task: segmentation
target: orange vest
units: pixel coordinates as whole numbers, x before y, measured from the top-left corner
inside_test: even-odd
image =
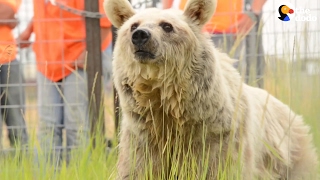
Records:
[[[75,14],[62,10],[57,6],[52,5],[50,2],[45,2],[45,0],[34,0],[34,7],[33,28],[36,38],[33,48],[36,55],[37,65],[37,69],[49,79],[53,81],[58,81],[69,75],[74,69],[74,62],[85,49],[85,38],[86,34],[85,29],[85,23],[84,18]],[[77,9],[82,10],[84,9],[84,0],[58,0],[67,6]],[[108,36],[102,43],[101,49],[105,50],[112,40],[112,35],[110,32]],[[102,18],[100,21],[100,27],[110,28],[111,24],[107,18]],[[100,13],[104,13],[103,6],[102,7],[103,0],[99,0]]]
[[[236,23],[241,17],[243,13],[244,5],[244,4],[243,0],[218,0],[216,10],[213,16],[210,21],[206,24],[204,28],[207,32],[214,33],[236,33],[237,29],[233,28],[229,28]],[[187,0],[180,0],[179,9],[183,10],[186,4]]]
[[[17,50],[14,38],[12,33],[12,29],[9,26],[5,25],[0,25],[0,65],[8,63],[15,59],[16,57]],[[16,13],[21,3],[21,1],[19,0],[0,0],[1,5],[2,4],[5,4],[11,7],[14,11]]]

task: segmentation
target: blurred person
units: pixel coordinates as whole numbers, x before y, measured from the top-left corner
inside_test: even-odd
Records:
[[[34,16],[31,22],[25,30],[18,38],[22,47],[26,47],[30,45],[27,41],[30,37],[31,33],[35,32],[35,40],[33,47],[36,57],[38,76],[37,82],[38,86],[39,139],[41,144],[42,149],[46,152],[46,156],[52,159],[58,165],[61,161],[63,139],[62,132],[63,128],[66,130],[67,164],[70,160],[70,150],[75,147],[84,147],[88,144],[89,136],[88,93],[87,92],[87,77],[85,69],[86,53],[85,34],[85,18],[70,12],[61,9],[54,3],[60,3],[65,6],[79,10],[84,10],[84,0],[62,0],[54,1],[34,0]],[[100,18],[101,34],[101,50],[105,50],[111,43],[111,25],[107,18]],[[104,13],[102,6],[103,0],[99,0],[99,5],[100,13]],[[54,147],[54,151],[49,150]]]
[[[25,103],[24,80],[19,61],[16,58],[16,53],[17,49],[13,35],[12,31],[17,24],[15,17],[15,15],[21,3],[20,0],[0,0],[0,102],[0,140],[2,141],[3,127],[3,121],[7,126],[9,139],[11,146],[19,147],[27,145],[28,141],[28,137],[25,120],[24,121]],[[2,142],[0,143],[0,150],[2,147]]]
[[[257,31],[257,25],[259,20],[261,16],[263,6],[267,0],[218,0],[217,3],[216,11],[211,19],[204,28],[204,31],[206,31],[212,35],[212,39],[215,46],[219,48],[223,51],[227,53],[232,57],[241,61],[235,63],[235,67],[238,67],[241,72],[245,71],[245,82],[248,83],[249,78],[248,78],[250,66],[254,61],[258,68],[263,69],[263,58],[258,59],[253,57],[258,55],[255,54],[262,51],[258,51],[254,48],[256,43],[258,44],[259,39],[254,35]],[[162,0],[163,6],[164,9],[169,8],[173,8],[183,10],[187,0]],[[262,70],[261,73],[258,69],[259,78],[262,78]],[[247,56],[247,53],[250,53],[250,62]],[[251,34],[250,39],[246,38],[248,34]],[[246,42],[250,42],[250,46],[246,46]],[[248,8],[246,10],[246,4],[249,4]]]

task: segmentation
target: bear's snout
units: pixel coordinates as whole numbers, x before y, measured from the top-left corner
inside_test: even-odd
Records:
[[[132,35],[132,43],[137,46],[140,47],[144,45],[149,39],[151,35],[149,32],[149,31],[142,29],[137,29],[137,31],[136,29]]]

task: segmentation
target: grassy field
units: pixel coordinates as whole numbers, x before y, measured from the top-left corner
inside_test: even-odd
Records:
[[[116,150],[112,149],[107,151],[103,143],[98,143],[96,148],[93,149],[90,147],[74,153],[73,161],[67,166],[64,162],[59,169],[55,169],[51,164],[47,163],[41,158],[35,163],[33,151],[24,153],[12,153],[0,158],[0,180],[37,180],[52,179],[67,180],[80,179],[87,180],[114,179],[116,171],[115,164],[117,159]],[[267,68],[265,82],[265,88],[273,95],[288,105],[297,113],[303,115],[306,123],[310,125],[317,148],[320,156],[320,75],[308,75],[301,70],[303,66],[298,62],[293,64],[280,61],[272,61],[267,59]],[[25,115],[31,136],[30,147],[39,148],[35,134],[36,134],[37,120],[35,91],[32,88],[28,90],[28,98],[27,103],[29,106]],[[114,136],[112,96],[106,96],[105,104],[107,132],[106,136],[110,138]],[[222,169],[220,179],[232,179],[225,175]],[[5,139],[5,147],[8,148],[8,143]],[[200,179],[191,177],[186,179]],[[235,167],[235,172],[239,169]]]

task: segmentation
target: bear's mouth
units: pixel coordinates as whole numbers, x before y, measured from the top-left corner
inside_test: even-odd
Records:
[[[137,59],[145,60],[146,59],[155,59],[156,57],[154,54],[148,51],[141,50],[137,50],[135,53]]]

